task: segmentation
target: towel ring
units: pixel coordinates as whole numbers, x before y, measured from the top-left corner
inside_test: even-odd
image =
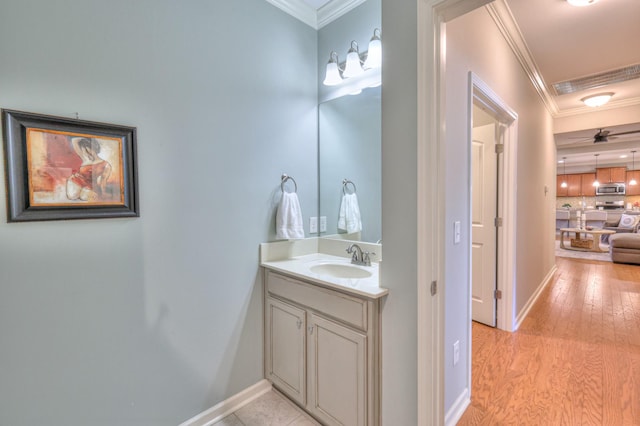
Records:
[[[353,186],[353,191],[350,193],[355,194],[357,190],[357,189],[355,184],[351,181],[345,178],[342,183],[343,183],[343,194],[346,194],[347,192],[347,185],[350,184]]]
[[[283,193],[286,192],[284,187],[285,183],[289,180],[293,181],[295,189],[294,192],[298,193],[297,192],[297,184],[294,178],[286,174],[282,174],[281,179],[281,189]]]

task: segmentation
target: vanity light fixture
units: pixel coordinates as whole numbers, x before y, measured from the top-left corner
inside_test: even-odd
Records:
[[[631,151],[633,160],[632,167],[632,171],[636,170],[635,169],[635,150],[633,150]],[[629,185],[637,185],[637,182],[635,178],[633,176],[632,178],[629,182]]]
[[[352,40],[350,49],[348,50],[345,68],[343,74],[344,78],[355,77],[365,72],[362,66],[359,50],[358,47],[358,43],[354,40]]]
[[[346,61],[341,65],[336,51],[332,51],[326,67],[326,72],[323,84],[327,86],[334,86],[345,85],[341,90],[346,94],[355,94],[360,93],[363,88],[380,86],[381,82],[381,75],[380,71],[381,65],[381,34],[380,29],[375,28],[367,52],[360,53],[358,44],[355,40],[351,41],[350,48],[348,51]]]
[[[601,154],[594,154],[594,155],[596,159],[596,165],[595,169],[597,174],[598,164],[598,156]],[[595,187],[599,187],[600,185],[600,184],[596,177],[592,185]]]
[[[568,3],[573,6],[579,6],[577,7],[587,6],[593,4],[597,2],[597,0],[567,0]]]
[[[330,54],[330,58],[328,64],[327,62],[325,80],[324,78],[323,84],[329,86],[334,86],[340,84],[343,80],[340,72],[337,52],[333,51]]]
[[[380,68],[382,59],[381,54],[381,40],[380,36],[381,34],[380,29],[376,28],[370,41],[367,53],[367,58],[364,64],[364,70],[369,69]]]
[[[567,188],[568,185],[566,179],[566,157],[563,157],[563,162],[562,160],[563,166],[563,180],[561,184],[561,188]]]
[[[611,92],[607,92],[605,93],[601,93],[585,97],[580,100],[585,104],[590,107],[599,107],[607,103],[615,93]]]

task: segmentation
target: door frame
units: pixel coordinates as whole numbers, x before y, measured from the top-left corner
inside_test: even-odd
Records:
[[[497,227],[496,280],[496,289],[502,292],[502,298],[496,300],[497,319],[497,328],[508,331],[515,331],[514,295],[516,248],[515,238],[516,214],[515,193],[516,189],[517,137],[518,115],[483,81],[471,70],[468,75],[468,129],[469,135],[468,142],[471,147],[473,125],[472,120],[474,103],[479,106],[495,119],[497,123],[496,143],[503,144],[504,148],[501,161],[498,162],[498,172],[497,189],[498,193],[497,216],[503,219],[503,226]],[[469,172],[468,193],[469,217],[472,217],[471,188],[471,158],[469,158],[468,168]],[[471,298],[472,273],[470,267],[468,276],[469,294]],[[471,353],[471,327],[469,327],[468,346]],[[469,303],[469,318],[472,316],[470,298]],[[471,234],[471,225],[469,221],[467,233]],[[469,245],[469,257],[471,260],[471,245]]]
[[[418,0],[417,7],[417,190],[417,258],[426,260],[417,264],[417,416],[419,425],[445,424],[444,403],[444,302],[443,291],[437,291],[434,296],[429,290],[428,283],[440,283],[441,289],[445,283],[444,252],[445,244],[444,231],[446,226],[445,205],[444,145],[445,141],[445,106],[446,94],[444,77],[446,69],[446,22],[488,4],[493,0]],[[515,170],[508,172],[510,177],[506,191],[515,191]],[[507,214],[515,218],[515,205],[507,207]],[[514,143],[517,135],[515,129],[508,133]],[[502,245],[507,250],[515,250],[515,244]],[[515,224],[513,226],[510,236],[515,237]],[[514,272],[512,267],[506,274],[513,276]],[[508,309],[513,313],[513,303]],[[472,322],[469,315],[469,329]],[[506,296],[512,299],[513,293]],[[510,164],[515,168],[515,161]],[[514,151],[510,156],[516,157]]]

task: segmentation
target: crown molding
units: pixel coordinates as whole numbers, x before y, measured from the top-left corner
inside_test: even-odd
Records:
[[[510,9],[504,0],[498,0],[486,6],[487,10],[505,39],[511,48],[526,73],[550,114],[555,118],[559,113],[559,109],[553,97],[547,87],[529,49]]]
[[[316,11],[315,9],[301,0],[265,0],[269,3],[275,6],[297,19],[317,30],[342,16],[367,0],[332,0]]]
[[[297,19],[317,30],[318,28],[318,15],[315,9],[300,0],[265,0],[269,3],[275,6]]]
[[[330,2],[320,8],[317,13],[317,21],[318,25],[317,29],[319,29],[347,13],[367,0],[345,0],[341,1],[337,0],[331,0]]]

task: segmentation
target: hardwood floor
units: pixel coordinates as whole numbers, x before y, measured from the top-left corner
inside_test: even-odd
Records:
[[[558,270],[553,280],[546,288],[517,332],[509,333],[473,322],[472,335],[472,402],[457,425],[640,425],[640,266],[615,264],[608,262],[593,262],[557,257]]]

